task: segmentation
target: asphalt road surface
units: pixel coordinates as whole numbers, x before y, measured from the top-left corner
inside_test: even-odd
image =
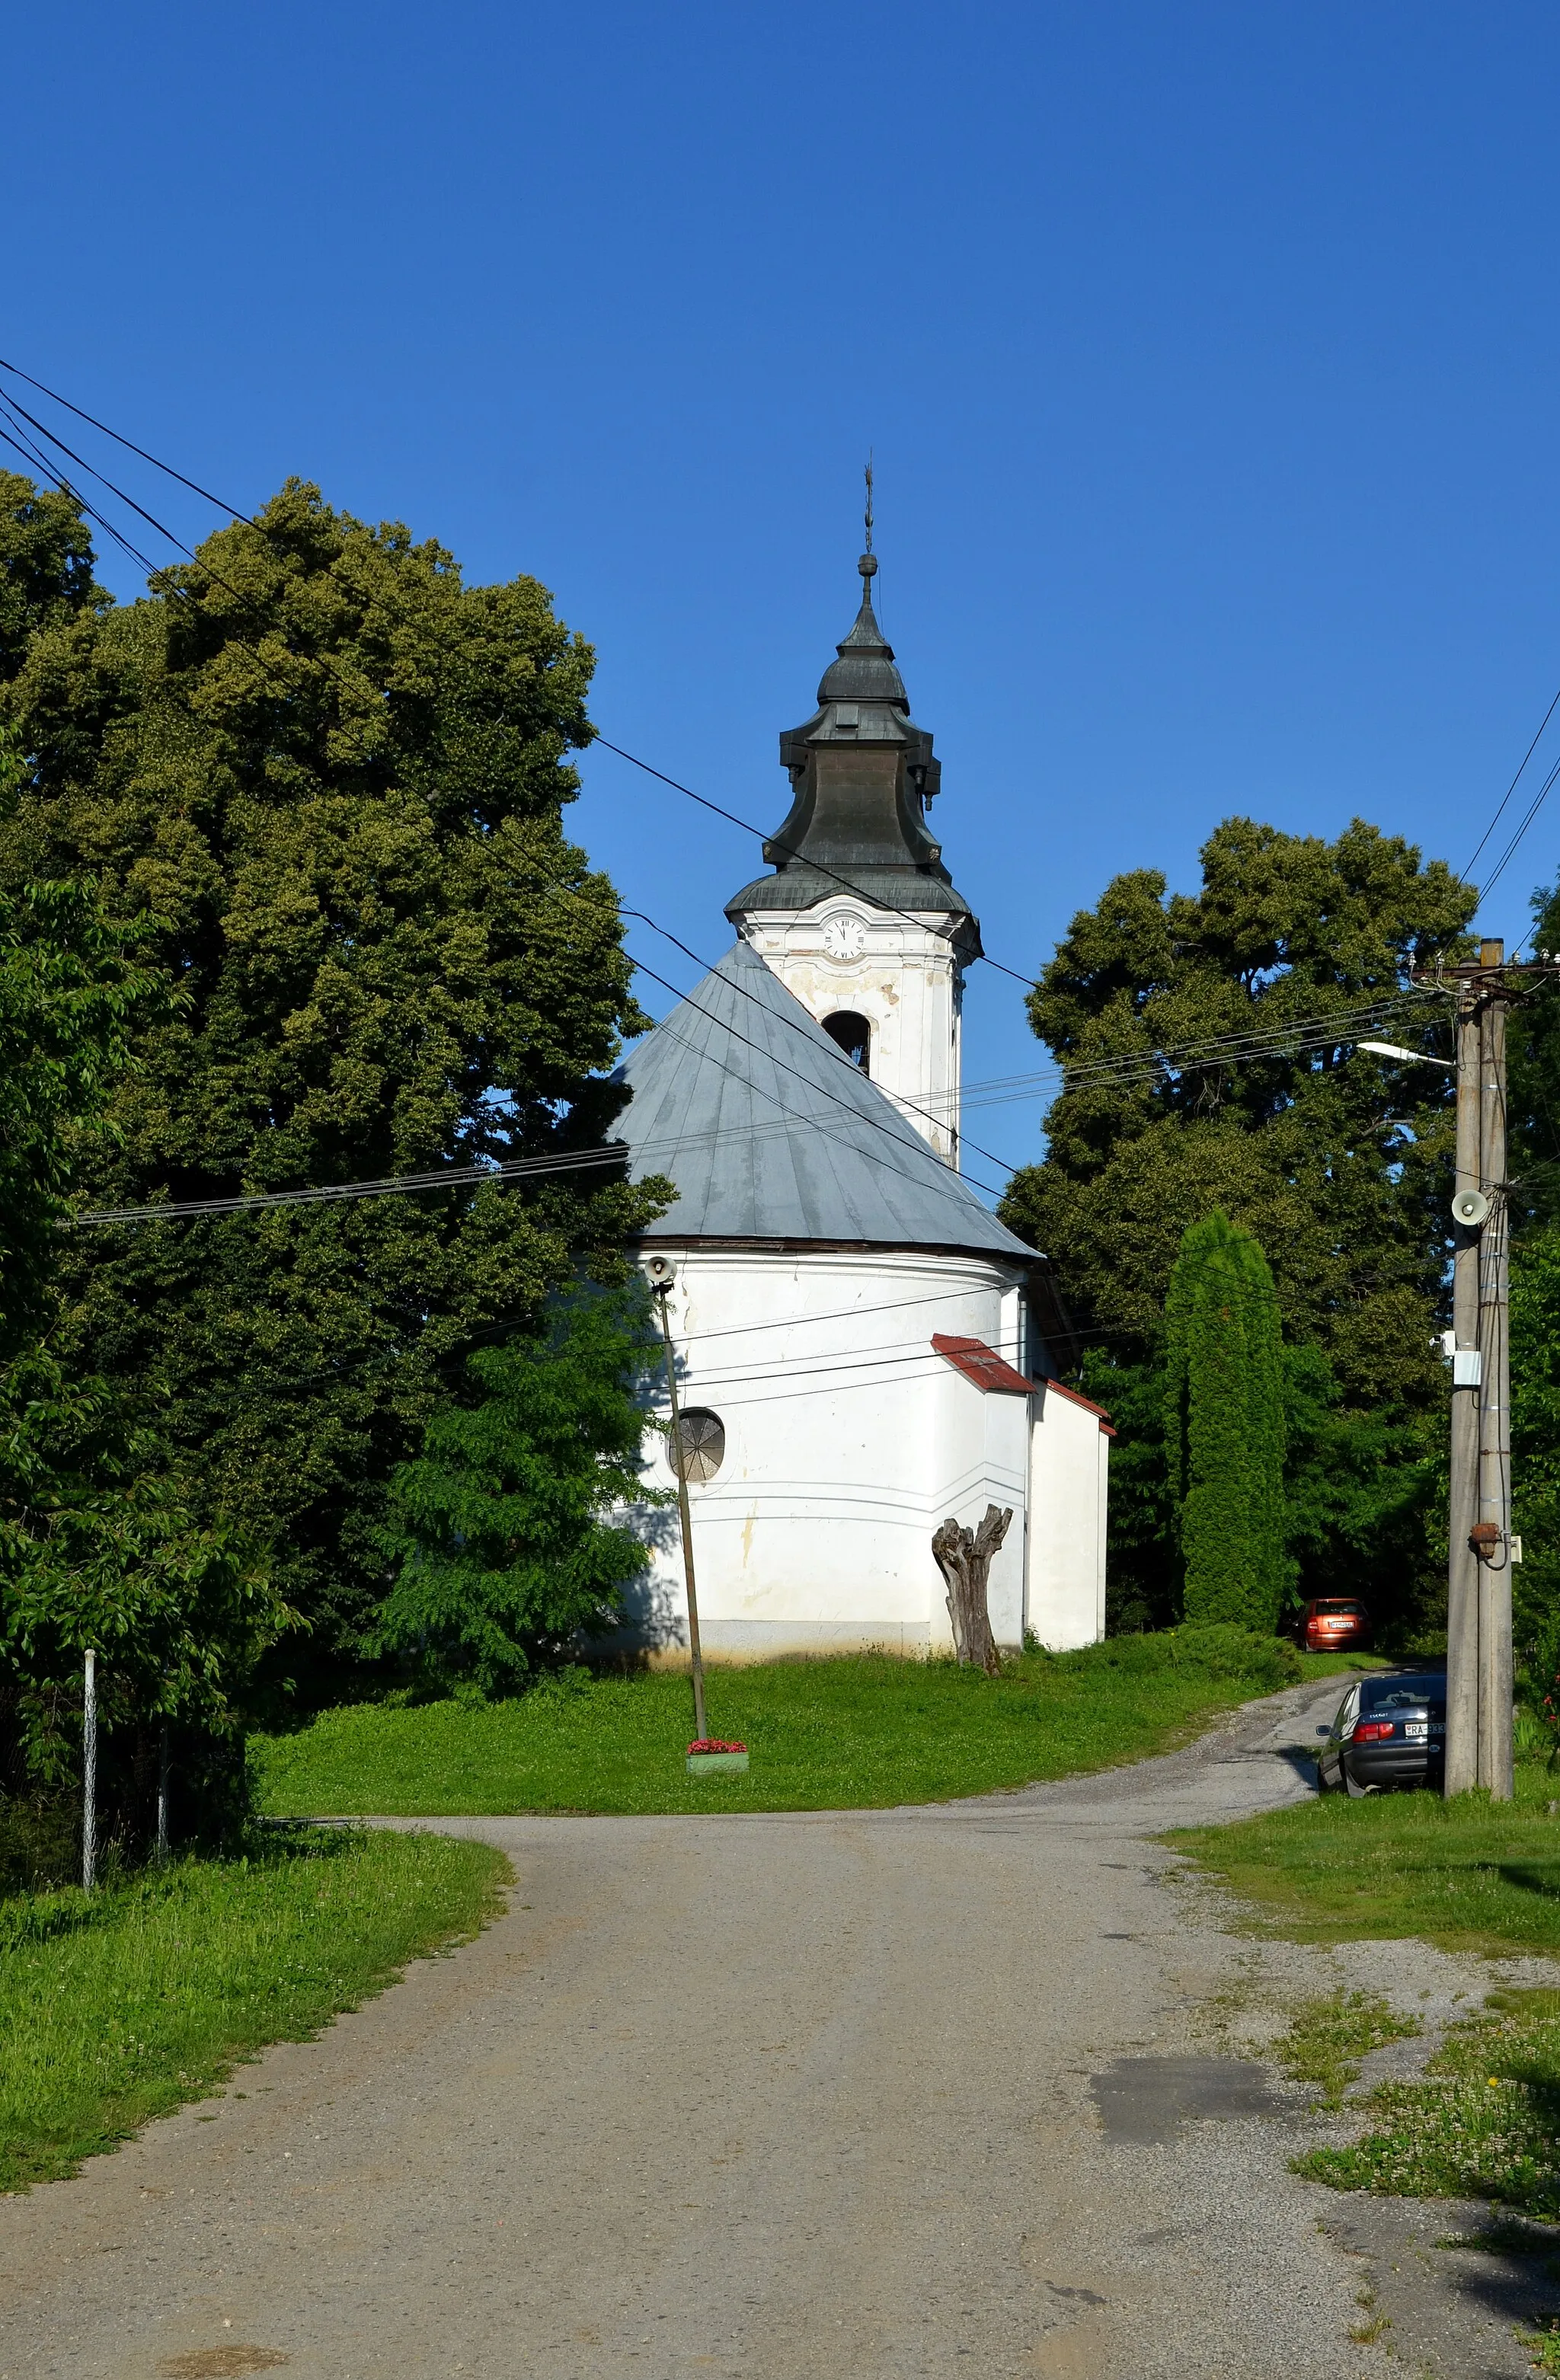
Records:
[[[1336,1682],[1259,1704],[1188,1751],[1097,1778],[934,1809],[750,1817],[465,1821],[451,1828],[503,1845],[518,1878],[509,1914],[454,1957],[432,1961],[313,2044],[280,2046],[238,2074],[228,2094],[169,2119],[72,2180],[0,2204],[0,2380],[191,2380],[282,2367],[300,2380],[731,2375],[731,2380],[1220,2380],[1355,2379],[1389,2369],[1376,2347],[1351,2343],[1359,2266],[1318,2224],[1331,2196],[1286,2172],[1295,2109],[1261,2067],[1211,2056],[1194,2020],[1234,1958],[1230,1937],[1199,1925],[1146,1836],[1171,1826],[1270,1807],[1309,1792],[1316,1721],[1336,1700]]]

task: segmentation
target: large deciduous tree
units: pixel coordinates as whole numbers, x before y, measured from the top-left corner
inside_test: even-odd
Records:
[[[0,685],[15,676],[39,630],[106,610],[110,599],[95,581],[90,533],[76,501],[59,490],[41,490],[22,475],[0,468]]]
[[[75,1766],[82,1654],[89,1645],[104,1658],[102,1805],[109,1831],[123,1839],[144,1833],[154,1739],[164,1738],[177,1767],[187,1834],[197,1785],[206,1821],[220,1824],[242,1795],[238,1737],[253,1665],[287,1618],[239,1533],[197,1525],[165,1475],[148,1438],[129,1427],[124,1402],[100,1382],[66,1368],[55,1350],[70,1181],[99,1136],[138,1022],[166,1014],[169,998],[82,883],[55,881],[0,895],[0,1795],[47,1796]],[[12,795],[19,771],[14,745],[0,736],[0,783]]]
[[[1427,1459],[1444,1414],[1444,1375],[1433,1339],[1444,1293],[1452,1122],[1448,1077],[1359,1052],[1361,1034],[1450,1054],[1444,1005],[1408,998],[1411,972],[1461,953],[1477,895],[1442,863],[1357,820],[1333,843],[1230,819],[1204,844],[1199,892],[1171,894],[1157,870],[1115,878],[1095,909],[1079,914],[1029,1001],[1031,1025],[1065,1067],[1064,1089],[1048,1114],[1046,1160],[1014,1176],[1003,1217],[1049,1255],[1087,1347],[1086,1379],[1124,1427],[1113,1484],[1111,1567],[1115,1619],[1139,1625],[1171,1616],[1176,1566],[1173,1496],[1156,1438],[1163,1402],[1164,1305],[1181,1235],[1219,1208],[1268,1251],[1285,1340],[1291,1536],[1304,1593],[1347,1585],[1372,1597],[1383,1621],[1423,1619],[1435,1592],[1433,1556],[1426,1552]],[[1374,1027],[1360,1019],[1374,1002],[1403,1002]]]
[[[562,833],[578,782],[565,757],[591,735],[583,704],[593,659],[532,578],[470,588],[449,552],[391,524],[371,528],[291,481],[256,520],[221,530],[139,601],[108,609],[77,587],[42,602],[6,699],[28,757],[27,781],[0,828],[0,891],[40,877],[89,877],[176,1000],[140,1032],[110,1110],[115,1136],[82,1160],[82,1204],[113,1207],[341,1184],[598,1147],[623,1095],[603,1080],[624,1033],[640,1029],[614,892]],[[71,1345],[87,1366],[135,1392],[203,1518],[238,1514],[272,1542],[279,1587],[311,1623],[308,1652],[325,1691],[369,1638],[387,1577],[381,1538],[387,1480],[449,1394],[472,1334],[530,1322],[579,1270],[614,1274],[625,1236],[658,1208],[612,1169],[545,1178],[522,1190],[483,1186],[79,1233],[68,1277]]]

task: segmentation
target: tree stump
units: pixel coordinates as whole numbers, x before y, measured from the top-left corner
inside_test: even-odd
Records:
[[[932,1548],[947,1585],[946,1604],[952,1624],[957,1660],[962,1665],[981,1667],[988,1676],[999,1675],[1000,1662],[990,1621],[987,1597],[989,1568],[993,1554],[1003,1543],[1013,1516],[1011,1510],[989,1505],[976,1532],[949,1518],[934,1533]]]

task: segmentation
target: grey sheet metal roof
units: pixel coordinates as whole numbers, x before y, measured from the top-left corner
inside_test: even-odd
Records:
[[[749,944],[738,942],[664,1023],[639,1043],[616,1075],[634,1093],[614,1130],[631,1147],[630,1178],[668,1175],[679,1196],[646,1236],[834,1242],[968,1249],[1030,1266],[1036,1254],[998,1221],[871,1082],[850,1062]]]

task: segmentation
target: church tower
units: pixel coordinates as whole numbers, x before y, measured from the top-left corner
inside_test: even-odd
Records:
[[[780,737],[780,759],[791,780],[792,808],[762,853],[774,872],[744,887],[725,906],[732,924],[845,1052],[859,1065],[949,1164],[958,1162],[961,1007],[965,972],[981,952],[979,923],[953,884],[927,820],[941,779],[931,735],[913,724],[905,685],[873,613],[871,584],[878,565],[870,551],[858,563],[863,584],[860,612],[820,685],[815,716]]]

